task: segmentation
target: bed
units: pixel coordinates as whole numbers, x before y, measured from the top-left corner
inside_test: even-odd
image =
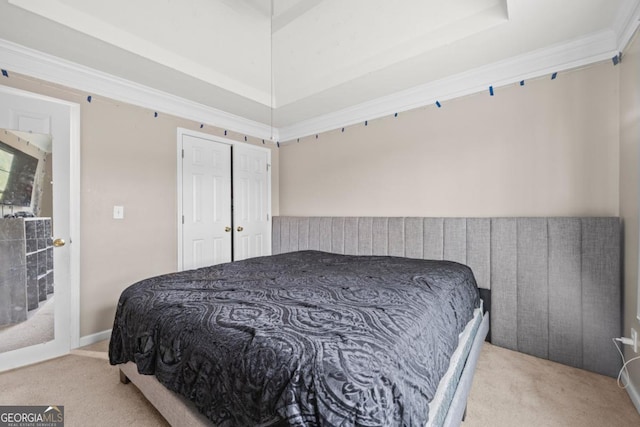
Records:
[[[484,301],[484,308],[474,310],[474,319],[480,319],[476,334],[461,334],[449,368],[443,377],[428,409],[430,425],[459,426],[463,417],[475,366],[485,335],[495,345],[609,376],[617,376],[621,363],[611,344],[611,338],[621,335],[620,219],[615,217],[459,218],[412,217],[276,217],[272,219],[272,253],[276,255],[310,250],[347,255],[382,256],[453,261],[470,266]],[[172,425],[211,425],[210,420],[201,416],[192,403],[161,385],[154,376],[140,374],[135,363],[119,364],[122,381],[132,381]],[[491,330],[488,334],[489,313],[491,317]]]
[[[184,425],[187,411],[194,425],[319,425],[458,425],[465,407],[451,402],[465,402],[475,361],[488,327],[472,270],[457,262],[410,259],[402,257],[341,255],[318,251],[300,251],[215,266],[148,279],[125,289],[119,302],[110,345],[110,363],[122,365],[123,379],[132,379],[160,410],[164,399],[183,400],[169,393],[157,399],[154,382],[143,377],[152,373],[159,384],[191,402],[183,412],[162,413],[171,422]],[[193,415],[194,405],[205,417]]]

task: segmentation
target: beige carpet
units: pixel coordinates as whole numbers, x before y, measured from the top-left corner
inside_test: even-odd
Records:
[[[613,379],[485,344],[482,351],[468,407],[467,420],[462,427],[561,426],[565,427],[640,426],[640,417],[625,391],[618,388]],[[65,405],[66,427],[85,426],[167,426],[166,422],[133,386],[119,383],[117,368],[109,365],[106,359],[107,341],[74,351],[71,355],[28,367],[0,374],[0,404],[39,405]]]
[[[168,425],[158,412],[149,404],[141,393],[135,387],[119,383],[118,368],[109,365],[105,358],[90,357],[75,355],[69,355],[53,360],[0,374],[0,401],[2,405],[64,405],[66,427],[83,426],[133,426],[140,427]]]
[[[485,343],[482,350],[468,404],[467,418],[462,427],[500,426],[539,427],[636,426],[640,426],[640,416],[630,399],[626,391],[618,387],[615,379],[508,350]]]

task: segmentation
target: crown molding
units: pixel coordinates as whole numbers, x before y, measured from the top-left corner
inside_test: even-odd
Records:
[[[606,30],[565,43],[534,51],[425,84],[307,120],[288,126],[278,128],[280,141],[288,141],[356,124],[428,105],[434,105],[436,101],[442,102],[463,96],[485,91],[491,86],[495,88],[538,77],[575,68],[610,59],[618,54],[618,37],[614,31]]]
[[[191,101],[81,65],[5,40],[0,39],[0,65],[3,69],[65,86],[92,94],[106,97],[152,110],[184,118],[241,134],[267,140],[271,138],[272,131],[270,126]],[[274,129],[275,139],[278,131]]]
[[[626,0],[620,8],[613,24],[613,30],[617,35],[617,47],[619,52],[623,52],[631,40],[636,31],[640,25],[640,1],[636,0]]]
[[[271,129],[269,125],[251,120],[191,101],[136,83],[4,40],[0,39],[0,63],[2,68],[22,74],[164,113],[173,115],[268,141],[289,141],[409,110],[484,91],[490,86],[496,88],[517,82],[571,69],[610,59],[624,49],[640,24],[640,3],[636,0],[626,1],[618,14],[612,29],[588,35],[576,40],[531,52],[448,77],[284,127]]]

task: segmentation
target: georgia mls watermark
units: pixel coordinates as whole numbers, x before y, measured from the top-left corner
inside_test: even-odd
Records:
[[[0,406],[0,427],[64,427],[64,406]]]

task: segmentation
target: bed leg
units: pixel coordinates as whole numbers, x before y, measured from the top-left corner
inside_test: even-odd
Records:
[[[126,384],[130,383],[130,381],[128,377],[121,371],[123,370],[119,370],[119,374],[120,380],[121,383]]]
[[[467,405],[465,405],[465,409],[463,413],[462,420],[464,422],[466,418],[467,410]]]

